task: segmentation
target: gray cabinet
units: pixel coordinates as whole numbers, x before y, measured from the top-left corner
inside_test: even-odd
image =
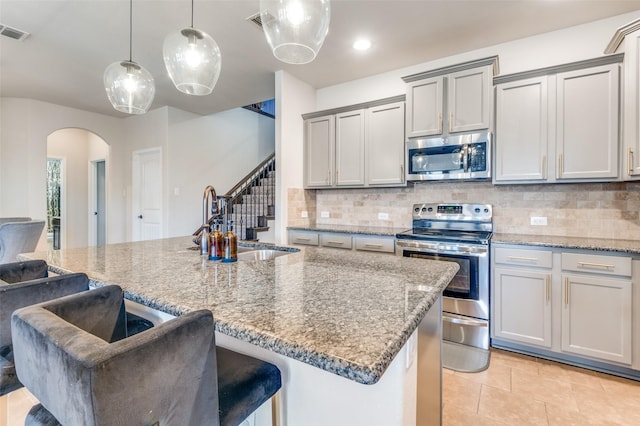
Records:
[[[360,234],[354,234],[347,232],[319,231],[306,230],[288,230],[289,243],[296,245],[306,245],[362,251],[369,251],[394,254],[395,250],[395,237],[391,236]]]
[[[530,345],[551,348],[552,343],[551,336],[552,313],[551,296],[551,278],[552,256],[550,250],[496,248],[494,252],[495,262],[492,291],[493,295],[492,318],[492,324],[493,336]]]
[[[401,97],[396,97],[361,105],[360,108],[347,107],[328,113],[314,113],[305,115],[304,166],[305,188],[359,187],[406,186],[404,168],[405,157],[404,152],[405,104]]]
[[[304,155],[305,163],[304,177],[305,175],[304,183],[306,187],[330,187],[333,183],[334,158],[335,140],[335,118],[331,115],[310,119],[305,121],[305,136]]]
[[[619,179],[618,159],[619,155],[619,64],[620,56],[596,61],[585,61],[567,66],[529,72],[514,76],[505,76],[496,79],[496,114],[495,165],[494,182],[499,183],[581,181],[610,181]]]
[[[469,131],[491,129],[493,113],[493,90],[492,80],[497,63],[497,57],[493,57],[404,77],[403,81],[407,82],[406,95],[407,106],[406,129],[406,136],[410,138]]]
[[[391,104],[378,106],[367,109],[367,138],[366,150],[367,172],[367,184],[371,186],[405,185],[405,147],[404,142],[405,102],[397,102]]]
[[[573,362],[580,358],[587,364],[593,361],[632,368],[632,350],[633,344],[632,313],[632,258],[626,255],[582,250],[499,245],[493,245],[492,303],[492,338],[499,347],[510,347]]]

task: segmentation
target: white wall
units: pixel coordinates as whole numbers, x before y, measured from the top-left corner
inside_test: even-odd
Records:
[[[276,76],[276,176],[276,215],[274,236],[276,244],[287,244],[286,228],[288,223],[287,194],[288,187],[303,187],[303,140],[304,128],[301,113],[313,110],[315,103],[315,91],[312,87],[283,71],[277,71]]]
[[[0,98],[0,216],[10,216],[19,215],[42,219],[46,218],[46,174],[47,138],[54,131],[65,128],[77,128],[90,130],[103,139],[110,147],[110,158],[116,167],[120,167],[124,153],[122,149],[122,120],[116,118],[33,100],[13,98]],[[125,199],[117,189],[125,187],[124,175],[117,170],[112,170],[110,188],[106,194],[110,211],[108,227],[109,233],[107,238],[109,242],[125,241],[125,235],[122,231],[125,220]],[[45,243],[42,239],[38,249],[46,249]],[[80,178],[86,180],[86,171]]]
[[[166,151],[167,164],[165,192],[168,198],[167,211],[169,227],[165,236],[191,235],[202,223],[202,201],[204,188],[208,185],[213,185],[218,195],[223,195],[257,166],[261,162],[275,151],[275,123],[273,119],[243,108],[239,108],[207,116],[197,116],[170,107],[169,118],[168,143]]]

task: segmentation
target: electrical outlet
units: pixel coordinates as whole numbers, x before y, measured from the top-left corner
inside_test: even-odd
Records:
[[[379,212],[378,215],[378,219],[381,220],[388,220],[389,218],[389,217],[388,213]]]
[[[532,216],[530,221],[531,225],[540,226],[546,226],[547,224],[547,217],[534,217]]]
[[[301,214],[301,218],[308,218],[308,211],[302,211]]]
[[[329,218],[330,216],[330,215],[329,211],[321,211],[321,218]]]

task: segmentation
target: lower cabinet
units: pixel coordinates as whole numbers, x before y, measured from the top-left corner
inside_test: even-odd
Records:
[[[543,272],[501,268],[495,267],[494,272],[494,312],[493,323],[495,336],[527,344],[551,348],[551,309],[550,286],[551,276],[550,272]]]
[[[355,234],[343,232],[315,231],[311,230],[288,230],[289,244],[302,245],[307,245],[347,249],[351,250],[380,252],[393,254],[395,251],[395,237],[391,236],[360,234]]]
[[[631,364],[632,332],[631,328],[632,320],[631,304],[632,298],[632,281],[610,278],[595,278],[591,276],[562,274],[562,351],[589,357],[626,364]]]
[[[514,342],[518,347],[524,345],[531,353],[555,353],[560,358],[577,358],[628,367],[632,366],[633,331],[632,326],[632,257],[618,253],[598,252],[585,250],[568,251],[558,248],[543,248],[528,246],[507,246],[493,244],[492,291],[492,338],[504,343]]]

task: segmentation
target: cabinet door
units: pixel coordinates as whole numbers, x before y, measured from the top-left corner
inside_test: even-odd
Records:
[[[446,120],[449,132],[461,132],[475,130],[486,129],[490,128],[491,114],[491,98],[493,94],[493,88],[491,76],[491,67],[481,67],[449,74],[448,79],[447,105],[448,113]]]
[[[306,120],[305,125],[306,134],[305,137],[305,187],[326,187],[332,185],[332,178],[335,137],[334,116],[324,116]]]
[[[405,105],[402,101],[397,103],[369,108],[367,112],[367,184],[372,185],[396,185],[405,183],[404,169],[405,155],[404,129],[405,125]]]
[[[596,178],[614,178],[618,177],[619,93],[619,64],[611,64],[582,70],[561,73],[557,74],[556,150],[557,172],[557,179]]]
[[[493,321],[494,337],[502,338],[523,343],[549,348],[551,347],[551,278],[550,273],[503,268],[495,268],[493,284]]]
[[[548,85],[547,76],[501,84],[496,87],[495,181],[547,180],[547,161],[548,139]]]
[[[364,185],[365,181],[365,117],[364,110],[358,110],[337,114],[335,118],[336,132],[335,146],[336,152],[335,182],[337,186],[351,186]]]
[[[407,104],[406,133],[407,138],[441,134],[443,131],[442,125],[443,103],[443,76],[413,82],[407,86],[406,100]]]
[[[627,180],[633,180],[640,179],[640,30],[625,36],[624,67],[624,94],[623,98],[624,102],[623,111],[624,116],[623,123],[623,137],[625,149],[623,162],[625,169],[622,176]]]
[[[563,286],[562,293],[562,351],[604,360],[627,364],[631,364],[631,281],[616,279],[595,278],[588,275],[562,275]]]

